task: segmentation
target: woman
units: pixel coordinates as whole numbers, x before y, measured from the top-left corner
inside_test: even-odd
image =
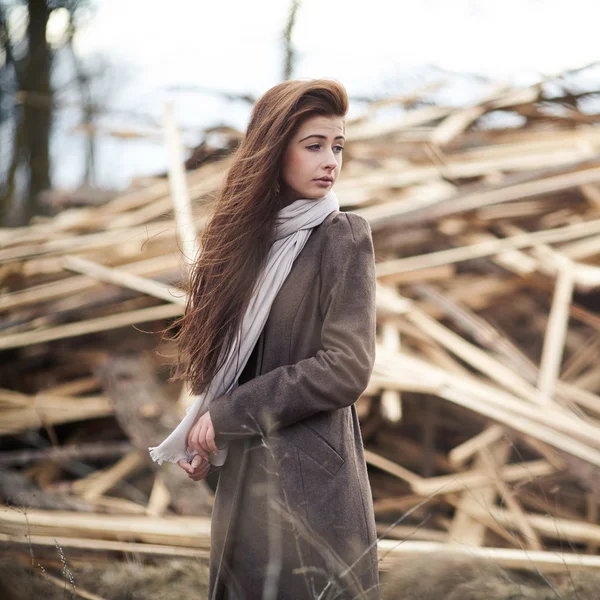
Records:
[[[203,234],[201,254],[195,266],[178,342],[182,357],[176,377],[186,377],[195,393],[203,392],[226,362],[219,365],[216,357],[237,355],[235,385],[219,380],[220,388],[201,411],[196,404],[186,440],[190,453],[177,462],[195,482],[207,476],[215,456],[227,456],[220,468],[212,515],[209,598],[246,599],[379,598],[375,521],[355,402],[368,384],[375,357],[375,262],[369,222],[357,214],[341,212],[332,188],[341,170],[347,95],[341,84],[330,80],[286,81],[267,91],[254,106],[247,132],[217,200],[214,216]],[[264,322],[252,337],[252,323],[263,310]],[[287,271],[273,256],[287,256]],[[244,343],[250,339],[253,346],[245,352]],[[231,341],[241,331],[238,345]]]

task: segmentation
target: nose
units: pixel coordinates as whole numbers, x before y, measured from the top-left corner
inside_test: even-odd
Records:
[[[328,170],[332,170],[336,168],[337,166],[337,162],[336,157],[333,151],[329,151],[326,156],[325,161],[324,168]]]

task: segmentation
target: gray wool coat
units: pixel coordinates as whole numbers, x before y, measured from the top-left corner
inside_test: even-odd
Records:
[[[217,441],[229,440],[228,459],[220,469],[212,513],[209,588],[209,600],[256,600],[264,598],[292,600],[380,598],[374,513],[355,402],[368,385],[375,358],[375,263],[371,230],[367,220],[357,214],[335,211],[313,230],[272,305],[265,326],[235,389],[213,400],[209,409]]]

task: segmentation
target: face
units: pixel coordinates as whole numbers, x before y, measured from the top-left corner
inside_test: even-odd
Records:
[[[307,119],[302,123],[286,148],[282,173],[282,199],[285,205],[298,199],[318,199],[324,197],[332,188],[337,178],[342,165],[342,152],[345,140],[344,135],[344,121],[342,117],[324,116],[315,116]]]

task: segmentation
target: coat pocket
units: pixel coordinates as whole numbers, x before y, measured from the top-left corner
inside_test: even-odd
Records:
[[[308,426],[300,421],[292,426],[281,429],[279,434],[325,469],[333,476],[337,473],[345,461],[329,444],[323,437]]]

